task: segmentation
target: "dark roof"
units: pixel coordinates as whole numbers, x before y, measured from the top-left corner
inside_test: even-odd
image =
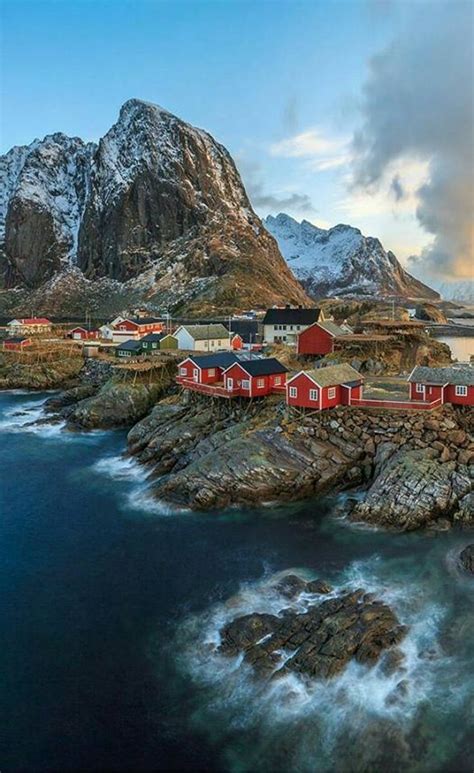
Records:
[[[265,358],[261,359],[248,360],[244,362],[240,363],[247,373],[252,376],[259,376],[282,373],[288,372],[288,369],[280,362],[275,358]]]
[[[461,367],[438,367],[416,366],[410,375],[408,381],[414,383],[437,384],[443,385],[446,384],[474,386],[474,368],[469,366]]]
[[[26,336],[22,336],[20,337],[9,337],[4,339],[4,343],[22,343],[23,341],[27,341],[30,339]]]
[[[159,318],[151,317],[141,317],[139,318],[128,318],[129,320],[130,321],[135,323],[139,325],[144,325],[162,322],[163,320]]]
[[[292,324],[309,325],[318,321],[322,311],[318,308],[305,309],[303,308],[288,308],[274,308],[268,309],[263,320],[263,324]]]
[[[194,355],[189,357],[195,364],[202,368],[210,368],[214,367],[227,368],[240,360],[233,352],[222,352],[220,353],[214,353],[209,355],[195,356]]]
[[[142,337],[140,341],[153,342],[159,342],[162,338],[166,337],[164,333],[148,333],[148,334]]]
[[[116,349],[120,350],[135,351],[140,350],[141,348],[141,341],[128,340],[118,345],[117,345]]]
[[[261,327],[261,323],[255,320],[248,320],[232,319],[228,322],[223,324],[228,328],[230,328],[231,335],[237,334],[241,336],[242,340],[246,343],[260,343],[262,338]]]

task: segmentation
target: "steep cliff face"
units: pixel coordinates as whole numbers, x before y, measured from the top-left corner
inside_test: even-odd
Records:
[[[121,281],[171,307],[211,309],[273,304],[279,302],[308,303],[308,298],[287,267],[275,243],[253,211],[230,154],[207,133],[193,127],[163,109],[139,100],[128,100],[121,109],[118,121],[96,145],[60,134],[52,135],[27,147],[14,148],[0,160],[2,167],[0,237],[7,286],[37,287],[66,266],[77,265],[89,280],[104,276]]]
[[[438,293],[425,285],[405,271],[393,253],[384,249],[379,239],[365,236],[356,227],[340,224],[328,230],[319,228],[304,220],[300,223],[282,212],[276,217],[268,216],[264,221],[265,228],[277,239],[279,247],[289,266],[311,296],[318,298],[337,295],[354,297],[381,296],[397,296],[405,298],[418,298],[435,299],[439,297]]]

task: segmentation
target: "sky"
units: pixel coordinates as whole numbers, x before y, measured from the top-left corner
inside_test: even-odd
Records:
[[[472,279],[474,271],[473,236],[473,2],[467,0],[119,0],[1,0],[0,152],[56,131],[96,141],[116,120],[121,103],[132,97],[153,101],[207,131],[228,148],[237,163],[254,207],[261,216],[283,212],[326,228],[344,221],[361,229],[365,234],[379,237],[415,274],[426,280]]]

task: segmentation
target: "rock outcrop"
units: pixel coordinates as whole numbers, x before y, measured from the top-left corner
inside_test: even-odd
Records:
[[[457,465],[455,461],[442,460],[435,449],[427,448],[421,450],[397,451],[382,468],[369,490],[364,502],[356,504],[350,518],[400,530],[412,530],[427,526],[440,519],[447,519],[446,527],[458,511],[461,500],[472,491],[473,482],[465,465]]]
[[[459,557],[462,565],[466,570],[472,574],[474,574],[474,544],[470,544],[464,548],[461,552]]]
[[[132,98],[122,106],[118,121],[96,145],[60,134],[51,135],[26,147],[16,147],[0,159],[2,178],[0,193],[0,250],[7,286],[39,287],[58,272],[75,264],[89,280],[105,277],[125,283],[131,292],[139,289],[149,302],[156,297],[163,308],[212,310],[235,309],[286,302],[309,304],[308,298],[286,265],[275,242],[253,211],[232,158],[207,132],[193,127],[156,105]]]
[[[363,664],[374,665],[385,651],[396,647],[406,635],[407,628],[401,624],[393,611],[384,603],[360,589],[337,595],[325,600],[316,599],[302,612],[297,612],[292,609],[282,609],[278,615],[253,613],[235,619],[221,629],[219,651],[222,655],[233,656],[243,654],[243,664],[250,664],[258,676],[276,678],[292,672],[318,679],[331,677],[342,671],[352,658]],[[297,580],[298,590],[294,593],[321,594],[321,582],[307,583],[293,575],[293,585]],[[323,585],[323,593],[328,592],[328,586]]]

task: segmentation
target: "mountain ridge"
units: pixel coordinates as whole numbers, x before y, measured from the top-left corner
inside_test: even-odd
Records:
[[[366,297],[374,295],[436,300],[439,294],[409,274],[401,265],[393,252],[384,249],[379,239],[364,236],[358,228],[341,223],[329,229],[322,229],[305,220],[299,222],[284,212],[274,217],[270,215],[263,219],[263,224],[275,238],[288,265],[311,297],[316,298],[338,296]]]

